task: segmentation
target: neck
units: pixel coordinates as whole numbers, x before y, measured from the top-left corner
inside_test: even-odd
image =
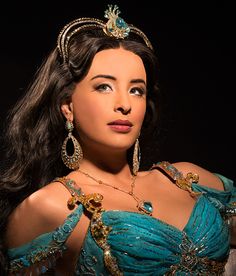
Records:
[[[101,176],[105,174],[110,175],[114,175],[114,176],[119,178],[119,176],[122,178],[126,177],[129,178],[131,174],[129,165],[127,161],[127,155],[126,151],[124,151],[104,150],[101,146],[101,148],[95,150],[90,148],[84,147],[83,146],[83,151],[84,157],[80,164],[80,169],[87,172],[94,173]]]

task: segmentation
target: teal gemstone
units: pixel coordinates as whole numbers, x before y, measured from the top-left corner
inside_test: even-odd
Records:
[[[125,22],[122,18],[118,17],[116,20],[116,26],[119,28],[125,28],[123,29],[127,28],[127,24]]]
[[[66,127],[67,131],[72,131],[74,127],[73,128],[73,124],[69,121],[66,122]]]
[[[152,213],[153,211],[153,207],[151,202],[145,201],[143,203],[143,207],[148,213]]]

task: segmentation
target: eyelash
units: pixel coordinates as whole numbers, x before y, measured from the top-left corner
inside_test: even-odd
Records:
[[[106,84],[102,84],[98,85],[94,88],[98,91],[102,91],[100,92],[104,91],[107,91],[107,87],[109,87],[109,89],[111,89],[110,85]]]
[[[130,91],[132,95],[133,94],[141,97],[142,96],[146,94],[146,93],[145,89],[144,89],[140,87],[133,87],[133,89],[132,87]],[[112,90],[111,86],[107,84],[102,84],[98,85],[94,88],[98,91],[103,92],[107,92],[108,90]],[[134,93],[132,93],[133,90],[138,91],[138,94]],[[110,89],[107,89],[108,88]]]
[[[131,89],[131,91],[134,90],[138,91],[138,94],[134,93],[136,95],[141,97],[142,96],[146,94],[144,93],[146,93],[144,89],[139,87],[135,87]]]

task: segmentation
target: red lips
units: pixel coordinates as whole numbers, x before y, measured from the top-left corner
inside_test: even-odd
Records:
[[[108,124],[112,131],[118,132],[121,133],[127,133],[132,130],[131,129],[131,128],[133,125],[130,121],[126,120],[115,120],[115,121],[108,123]]]
[[[130,121],[126,120],[116,120],[107,124],[110,125],[120,125],[132,127],[133,125]]]

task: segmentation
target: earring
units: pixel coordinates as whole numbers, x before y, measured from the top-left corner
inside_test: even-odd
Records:
[[[139,145],[139,141],[137,137],[134,147],[133,158],[133,175],[135,175],[136,176],[139,169],[140,164],[141,154]]]
[[[61,153],[61,157],[63,162],[67,167],[71,169],[75,169],[79,168],[80,161],[83,159],[83,154],[82,149],[78,141],[72,134],[74,127],[73,123],[71,121],[67,120],[65,126],[66,130],[68,131],[68,135],[65,139],[62,146]],[[71,140],[73,144],[73,154],[71,155],[68,154],[67,149],[67,144],[69,140]]]

